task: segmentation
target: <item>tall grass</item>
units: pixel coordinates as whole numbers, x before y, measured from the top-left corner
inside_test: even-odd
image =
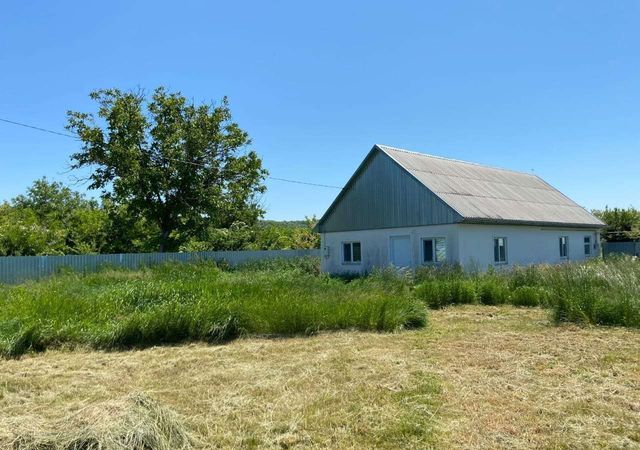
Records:
[[[323,330],[351,329],[385,331],[424,326],[426,319],[424,306],[411,295],[410,282],[405,278],[387,271],[349,282],[315,274],[309,261],[304,260],[297,263],[273,262],[242,267],[229,271],[210,263],[190,264],[170,264],[134,271],[110,269],[87,275],[71,273],[0,290],[0,353],[6,357],[15,357],[29,351],[40,351],[50,347],[83,345],[99,349],[115,349],[148,346],[192,340],[216,343],[230,340],[242,335],[283,335],[310,334]]]
[[[421,268],[415,272],[415,295],[431,307],[438,308],[446,305],[464,303],[499,304],[507,303],[526,307],[539,306],[551,308],[555,320],[606,325],[619,325],[631,327],[640,327],[640,262],[637,258],[621,257],[606,260],[596,259],[585,262],[556,265],[541,265],[515,268],[501,271],[490,270],[483,273],[465,273],[459,267]]]

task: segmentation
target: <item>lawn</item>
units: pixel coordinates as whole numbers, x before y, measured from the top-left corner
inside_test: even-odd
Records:
[[[158,448],[288,448],[305,447],[328,448],[600,448],[640,448],[640,333],[635,329],[567,325],[555,326],[544,309],[469,305],[440,309],[431,314],[428,328],[397,333],[355,332],[330,332],[308,337],[239,339],[224,345],[191,344],[122,352],[56,350],[0,362],[0,448],[73,448],[68,444],[89,442],[109,435],[114,443],[122,442],[123,429],[140,442],[160,431],[171,430],[154,441]]]
[[[424,268],[412,274],[384,271],[353,280],[319,274],[316,260],[267,262],[231,269],[212,264],[166,265],[134,271],[107,269],[91,274],[64,273],[46,280],[0,289],[0,448],[27,450],[265,448],[640,448],[640,261],[626,258],[556,266],[541,266],[483,273],[463,272],[456,267]]]

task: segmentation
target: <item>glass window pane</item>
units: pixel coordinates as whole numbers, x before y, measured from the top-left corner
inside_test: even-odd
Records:
[[[501,237],[502,238],[494,238],[494,262],[506,262],[506,239]]]
[[[567,238],[566,236],[562,236],[559,240],[560,246],[560,256],[562,257],[566,257],[567,255]]]
[[[435,258],[436,262],[442,262],[446,261],[446,239],[444,238],[436,238],[435,241]]]
[[[344,244],[343,245],[343,260],[346,262],[351,262],[351,245],[350,243],[346,243]]]
[[[428,240],[423,240],[423,261],[426,262],[433,262],[433,241],[430,239],[426,239]]]
[[[354,242],[352,245],[353,262],[360,262],[361,260],[361,246],[360,242]]]

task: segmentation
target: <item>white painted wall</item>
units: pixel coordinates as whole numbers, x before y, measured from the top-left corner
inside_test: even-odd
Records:
[[[416,267],[422,264],[422,238],[446,237],[447,263],[461,263],[466,269],[478,269],[483,270],[494,264],[493,257],[493,237],[503,237],[507,238],[507,263],[498,266],[526,265],[537,263],[559,263],[566,260],[559,257],[559,236],[568,236],[568,261],[585,260],[583,240],[586,235],[591,235],[591,257],[599,255],[600,251],[598,233],[596,229],[577,229],[497,225],[450,224],[429,226],[322,233],[321,238],[322,271],[333,273],[359,273],[368,272],[377,267],[388,267],[391,263],[391,236],[409,236],[411,244],[411,267]],[[343,263],[342,258],[342,243],[346,241],[359,241],[361,245],[362,259],[361,263]]]
[[[489,265],[494,265],[493,254],[493,237],[507,237],[507,266],[543,263],[559,263],[567,260],[572,261],[580,261],[586,258],[584,250],[584,236],[591,236],[591,257],[599,255],[600,251],[599,242],[599,237],[597,229],[576,229],[526,226],[459,224],[459,262],[467,269],[473,268],[486,269]],[[559,242],[560,236],[568,236],[568,255],[566,259],[560,257]]]
[[[322,270],[331,273],[358,273],[369,272],[375,267],[386,267],[390,265],[390,237],[395,236],[409,236],[411,244],[411,267],[417,267],[422,262],[422,247],[421,238],[445,237],[447,248],[447,261],[451,263],[458,261],[457,237],[458,233],[458,224],[402,228],[395,228],[325,233],[321,234],[321,248]],[[342,243],[346,241],[361,241],[362,260],[360,264],[342,262]]]

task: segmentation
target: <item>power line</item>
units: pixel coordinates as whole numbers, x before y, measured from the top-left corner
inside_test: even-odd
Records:
[[[269,176],[266,177],[273,180],[288,182],[307,185],[321,187],[329,188],[333,188],[342,190],[344,188],[337,186],[329,185],[313,183],[286,179]]]
[[[80,139],[76,136],[69,134],[43,128],[27,124],[6,119],[0,118],[0,121],[11,124],[49,133],[74,139],[79,141]],[[329,185],[307,182],[276,177],[268,176],[266,178],[278,181],[293,183],[318,187],[338,189],[342,190],[344,188],[337,186]],[[202,167],[207,167],[203,164],[175,158],[163,157],[166,159]]]
[[[0,121],[15,125],[24,127],[36,130],[53,134],[72,138],[78,140],[79,140],[77,136],[74,136],[70,134],[64,133],[59,132],[31,125],[0,118]]]

